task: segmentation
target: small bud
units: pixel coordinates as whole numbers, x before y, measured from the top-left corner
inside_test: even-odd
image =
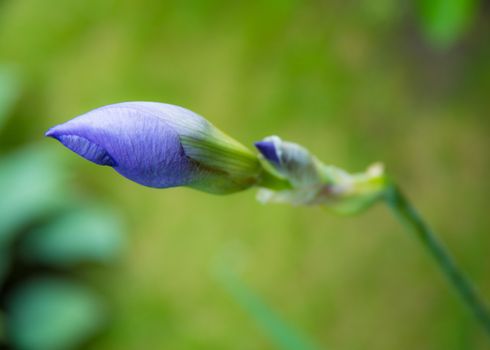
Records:
[[[295,205],[324,205],[340,213],[355,213],[365,208],[377,200],[382,194],[385,188],[386,181],[382,165],[376,164],[370,167],[365,173],[355,174],[350,174],[339,168],[323,164],[306,149],[294,143],[282,141],[278,136],[271,136],[255,144],[262,156],[262,160],[275,170],[279,176],[290,182],[291,188],[277,191],[266,188],[261,189],[258,194],[258,200],[262,202],[283,202]]]
[[[99,165],[104,165],[112,167],[123,176],[139,184],[151,187],[162,188],[181,186],[187,186],[208,192],[223,194],[243,190],[255,184],[261,176],[262,169],[256,156],[244,146],[219,130],[205,119],[189,110],[174,105],[152,102],[126,102],[101,107],[50,129],[45,135],[59,140],[62,144],[82,157]]]

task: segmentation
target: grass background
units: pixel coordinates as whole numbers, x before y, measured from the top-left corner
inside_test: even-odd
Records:
[[[325,349],[485,349],[489,342],[451,290],[416,240],[405,232],[382,204],[355,218],[335,216],[322,209],[261,205],[254,200],[254,190],[225,197],[215,197],[185,189],[154,190],[135,185],[106,168],[101,168],[80,159],[50,140],[41,140],[46,129],[86,111],[105,104],[129,100],[152,100],[182,105],[197,112],[246,145],[272,133],[304,145],[325,161],[354,172],[379,159],[405,190],[490,301],[489,219],[490,165],[489,149],[490,31],[488,6],[481,5],[460,32],[449,26],[440,40],[415,5],[387,0],[304,2],[297,0],[259,2],[191,1],[105,1],[5,0],[0,3],[0,63],[14,64],[23,76],[23,94],[0,142],[1,149],[7,151],[29,142],[48,142],[77,171],[72,181],[79,189],[119,206],[125,217],[130,234],[124,255],[108,270],[89,269],[84,273],[110,299],[113,319],[108,331],[88,345],[89,349],[274,349],[269,338],[214,277],[211,268],[221,254],[231,254],[230,266],[240,272],[245,283],[289,324]]]

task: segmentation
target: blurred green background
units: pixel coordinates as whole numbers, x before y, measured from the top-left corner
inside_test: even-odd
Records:
[[[106,269],[89,268],[77,273],[104,299],[111,314],[106,330],[83,346],[88,349],[274,349],[281,346],[271,331],[276,325],[284,334],[295,332],[322,349],[488,349],[489,340],[451,290],[418,241],[406,233],[381,204],[361,216],[339,217],[317,208],[293,208],[279,205],[263,206],[254,200],[254,190],[220,198],[186,189],[153,190],[131,183],[108,168],[99,167],[77,157],[54,141],[42,138],[46,129],[99,106],[128,100],[149,100],[177,104],[197,112],[246,145],[272,134],[303,144],[325,161],[355,172],[380,159],[398,181],[490,301],[490,9],[487,3],[465,0],[398,2],[393,0],[343,1],[270,0],[265,2],[211,1],[113,1],[0,0],[0,61],[17,78],[0,86],[3,98],[11,104],[10,118],[0,121],[3,125],[0,147],[3,155],[34,142],[57,154],[73,175],[68,179],[72,188],[102,203],[109,203],[121,212],[128,232],[127,247]],[[267,306],[291,331],[285,330],[276,322],[274,327],[265,326],[256,311],[265,312]],[[28,185],[45,182],[43,166],[31,172],[41,174]],[[65,197],[64,189],[52,190],[53,198]],[[250,302],[250,292],[262,301]],[[215,273],[226,265],[227,273]]]

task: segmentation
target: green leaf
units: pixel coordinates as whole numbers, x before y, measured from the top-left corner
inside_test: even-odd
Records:
[[[45,226],[29,233],[21,243],[20,250],[24,258],[29,261],[40,262],[53,265],[69,266],[83,262],[94,262],[107,263],[114,259],[119,252],[122,245],[122,225],[119,217],[112,211],[106,208],[85,208],[78,210],[73,210],[57,217]]]
[[[9,318],[8,327],[8,334],[15,348],[23,350],[54,350],[69,349],[77,347],[101,330],[106,321],[105,311],[99,299],[94,293],[82,286],[71,282],[49,278],[44,278],[29,281],[17,289],[8,301],[7,312]]]
[[[20,76],[16,69],[10,66],[4,65],[0,65],[0,129],[2,127],[12,108],[19,97],[20,96],[21,86]]]
[[[69,194],[65,181],[66,174],[55,154],[39,147],[28,147],[2,158],[0,164],[0,247],[8,245],[19,229],[60,207],[66,202]]]
[[[478,4],[477,0],[418,0],[418,12],[424,34],[435,46],[443,48],[448,47],[461,38],[473,22],[477,12]]]

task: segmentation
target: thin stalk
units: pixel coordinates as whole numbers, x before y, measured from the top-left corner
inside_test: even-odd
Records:
[[[391,185],[387,188],[386,195],[386,200],[391,208],[403,224],[404,223],[417,236],[428,250],[450,283],[470,310],[486,331],[487,335],[490,336],[490,314],[485,304],[463,271],[458,267],[446,248],[433,232],[399,189],[395,185]]]

